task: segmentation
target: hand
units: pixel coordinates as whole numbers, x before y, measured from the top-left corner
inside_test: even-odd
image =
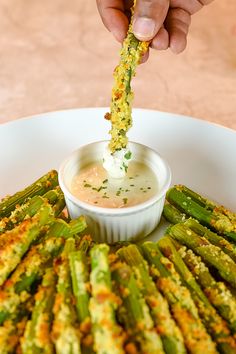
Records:
[[[134,16],[133,29],[134,35],[140,40],[146,41],[151,40],[151,47],[158,50],[163,50],[169,48],[175,53],[180,53],[185,49],[187,42],[187,36],[191,20],[191,16],[198,11],[205,5],[208,4],[214,0],[137,0]],[[104,24],[119,42],[122,42],[126,35],[130,17],[130,9],[133,3],[131,0],[97,0],[98,9]]]

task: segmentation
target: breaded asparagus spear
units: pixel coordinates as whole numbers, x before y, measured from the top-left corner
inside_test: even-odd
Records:
[[[36,195],[41,195],[45,194],[48,190],[55,188],[58,184],[58,176],[57,171],[53,170],[52,170],[40,178],[31,185],[26,188],[23,190],[14,194],[14,195],[4,198],[0,203],[0,219],[4,217],[8,217],[13,210],[14,210],[17,205],[20,205],[24,203],[30,198]]]
[[[132,31],[132,16],[127,35],[123,43],[120,55],[120,62],[114,72],[114,78],[115,82],[112,90],[111,109],[111,113],[106,115],[106,118],[111,120],[112,127],[109,133],[111,134],[111,139],[109,147],[112,152],[126,147],[128,140],[126,133],[132,125],[132,121],[131,112],[132,108],[131,106],[133,98],[133,93],[131,89],[131,81],[135,74],[137,66],[141,60],[143,54],[147,51],[149,44],[148,42],[140,42],[134,35]],[[133,12],[135,6],[136,0],[135,0],[133,8],[130,10]]]
[[[236,299],[229,290],[223,282],[216,281],[205,264],[201,259],[201,257],[195,255],[193,251],[180,244],[175,242],[175,245],[178,250],[178,252],[196,279],[203,289],[205,294],[214,307],[218,310],[220,314],[228,323],[231,329],[232,333],[236,334]]]
[[[163,210],[163,215],[167,221],[168,221],[173,224],[176,224],[184,221],[188,218],[186,214],[185,213],[181,213],[181,211],[171,204],[167,202],[165,202]]]
[[[167,202],[164,207],[164,215],[166,219],[170,222],[174,224],[181,222],[186,226],[199,235],[205,237],[210,242],[216,246],[220,247],[227,254],[236,262],[236,245],[230,242],[223,237],[213,232],[206,227],[201,224],[195,219],[191,218],[187,218],[187,216],[179,211],[179,210],[172,205]],[[168,229],[167,232],[168,234]]]
[[[152,319],[147,305],[144,298],[141,293],[131,268],[126,263],[118,261],[112,265],[112,276],[115,281],[118,291],[123,303],[123,305],[126,311],[127,318],[124,323],[129,336],[134,337],[139,344],[141,353],[151,354],[155,353],[160,354],[164,353],[162,342],[154,327],[154,323]]]
[[[180,275],[182,283],[187,286],[196,305],[198,309],[201,318],[210,334],[217,344],[220,351],[225,354],[231,354],[235,353],[236,349],[236,343],[234,339],[231,335],[230,331],[226,322],[219,315],[209,301],[192,274],[186,266],[170,238],[167,235],[158,241],[158,246],[164,255],[170,259],[174,264],[176,269]]]
[[[236,214],[226,209],[226,208],[204,198],[195,192],[186,187],[182,185],[177,185],[169,190],[166,197],[169,202],[178,208],[185,213],[192,217],[197,219],[202,224],[209,227],[219,233],[236,242]]]
[[[134,272],[140,289],[146,301],[149,306],[150,310],[157,332],[160,334],[164,349],[166,354],[179,353],[177,354],[186,353],[186,351],[182,334],[171,315],[169,310],[168,303],[158,290],[153,280],[150,276],[148,266],[146,262],[142,256],[137,246],[133,244],[129,245],[129,246],[121,248],[117,253],[127,264],[131,266]]]
[[[177,224],[168,229],[168,233],[176,240],[190,248],[196,253],[201,256],[204,261],[217,269],[222,278],[229,282],[235,289],[236,285],[236,263],[227,254],[222,251],[222,249],[212,244],[204,237],[200,236],[183,224]]]
[[[11,215],[0,220],[0,234],[15,227],[26,218],[29,218],[34,216],[44,204],[47,203],[54,204],[60,197],[60,201],[63,197],[63,205],[60,206],[61,210],[63,209],[65,205],[64,196],[62,191],[58,188],[51,190],[47,192],[42,196],[37,195],[31,198],[24,204],[15,208],[11,213]],[[56,207],[59,213],[58,205]],[[54,210],[54,215],[57,216],[55,212]]]
[[[79,230],[82,230],[85,225],[83,216],[73,220],[73,227],[70,229],[70,222],[68,226],[63,220],[55,220],[49,229],[42,242],[36,245],[33,245],[22,261],[0,289],[0,325],[7,319],[16,316],[20,308],[24,307],[25,302],[30,296],[35,286],[41,279],[47,266],[49,266],[52,261],[53,257],[57,256],[61,250],[67,237],[77,234]]]
[[[76,306],[78,319],[80,323],[84,321],[90,317],[89,308],[90,289],[89,288],[89,272],[87,260],[86,255],[91,243],[89,239],[86,238],[81,241],[80,249],[70,253],[69,257],[70,267],[72,282],[73,291],[76,301]]]
[[[93,342],[91,331],[91,318],[89,310],[90,290],[88,257],[87,254],[92,242],[91,236],[84,236],[81,241],[79,245],[79,249],[75,251],[70,253],[69,257],[70,269],[72,281],[73,294],[74,294],[77,313],[77,317],[79,322],[81,334],[82,335],[81,342],[83,346],[82,350],[83,349],[92,352]]]
[[[53,268],[47,268],[43,277],[42,284],[39,289],[35,295],[35,305],[32,312],[31,319],[27,322],[23,337],[21,341],[21,348],[23,354],[54,354],[54,348],[50,336],[51,325],[52,319],[52,308],[54,303],[56,283],[56,275],[54,272]]]
[[[91,295],[89,307],[92,323],[92,327],[94,339],[94,349],[96,353],[101,354],[122,354],[124,353],[123,344],[124,338],[121,327],[116,323],[115,312],[117,305],[117,299],[115,295],[112,291],[111,273],[110,272],[108,256],[109,250],[109,246],[105,244],[99,244],[92,247],[90,252],[91,262],[91,272],[90,276],[91,290]]]
[[[223,237],[218,235],[202,225],[197,221],[191,218],[190,218],[184,222],[185,225],[193,231],[199,235],[204,237],[210,242],[214,245],[219,247],[220,248],[226,253],[236,262],[236,245],[230,242]]]
[[[64,239],[60,237],[50,237],[38,245],[32,246],[30,250],[22,261],[4,284],[0,290],[0,326],[6,320],[17,316],[20,310],[25,306],[26,302],[30,297],[35,287],[40,281],[44,273],[45,269],[50,263],[52,261],[52,257],[58,254],[63,246],[64,242]]]
[[[36,240],[39,236],[43,226],[53,220],[53,214],[51,206],[44,204],[40,209],[34,217],[30,219],[25,220],[18,226],[13,229],[6,232],[0,236],[0,285],[2,285],[9,275],[15,268],[20,261],[22,257],[28,250],[32,242]]]
[[[196,306],[193,301],[189,291],[186,287],[182,285],[178,273],[175,271],[173,263],[168,260],[160,251],[155,243],[151,242],[144,242],[141,247],[145,257],[148,261],[150,265],[152,274],[156,281],[158,287],[164,295],[168,302],[172,313],[182,332],[187,349],[189,353],[197,354],[208,353],[217,353],[214,342],[211,339],[207,332],[207,331],[200,318]]]
[[[80,335],[79,329],[76,323],[76,314],[73,302],[69,264],[69,254],[75,250],[75,240],[72,238],[67,238],[64,249],[59,258],[55,262],[55,267],[54,267],[58,277],[56,292],[55,301],[53,309],[54,318],[52,328],[52,334],[53,342],[55,346],[57,354],[81,354]]]
[[[25,325],[26,325],[27,317],[23,317],[17,324],[14,320],[9,320],[4,323],[4,326],[0,326],[0,350],[1,354],[17,354],[16,349],[19,344],[20,338],[24,331]]]

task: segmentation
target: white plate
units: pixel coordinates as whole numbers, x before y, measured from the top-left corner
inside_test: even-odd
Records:
[[[236,131],[193,118],[150,110],[134,109],[133,113],[134,123],[129,135],[131,140],[145,144],[157,150],[170,164],[173,176],[172,183],[179,183],[184,184],[206,196],[225,205],[232,210],[236,212]],[[22,119],[1,125],[0,130],[0,198],[21,189],[51,169],[57,169],[64,158],[81,145],[92,142],[109,138],[108,131],[111,124],[102,117],[107,110],[103,108],[89,108],[87,109],[77,109],[54,112]]]

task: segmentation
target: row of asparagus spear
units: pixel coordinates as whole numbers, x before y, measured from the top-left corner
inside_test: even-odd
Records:
[[[94,243],[91,237],[87,235],[86,223],[83,216],[71,221],[63,210],[65,206],[63,194],[58,186],[56,171],[51,171],[25,190],[5,199],[0,206],[0,353],[46,354],[57,353],[98,353],[102,354],[171,353],[236,353],[236,250],[233,236],[235,225],[235,215],[224,208],[215,205],[183,186],[177,186],[170,189],[167,194],[167,202],[164,208],[164,215],[171,223],[164,236],[157,242],[145,242],[139,245],[124,243],[112,245]],[[216,221],[222,218],[228,218],[227,229],[216,229]],[[206,209],[208,223],[202,220]],[[199,205],[200,210],[196,214],[195,203]]]

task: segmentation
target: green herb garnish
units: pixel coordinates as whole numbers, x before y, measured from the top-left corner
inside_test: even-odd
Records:
[[[127,204],[128,200],[128,198],[123,198],[124,205],[125,204]]]
[[[126,152],[126,154],[124,156],[125,159],[130,160],[132,155],[131,151],[130,151]]]

